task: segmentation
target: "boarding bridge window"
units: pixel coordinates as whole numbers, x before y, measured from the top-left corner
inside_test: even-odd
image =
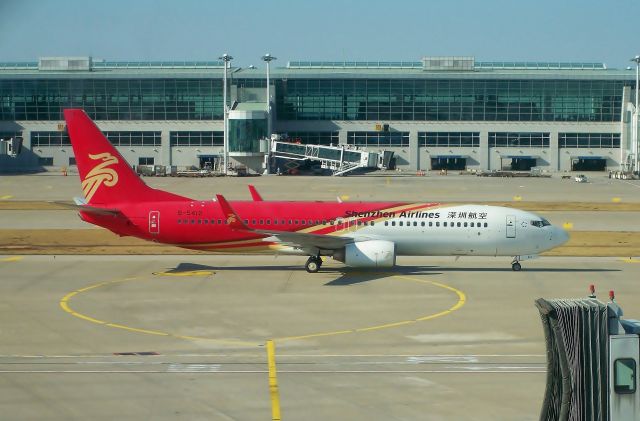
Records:
[[[632,358],[615,359],[614,366],[614,389],[616,393],[623,394],[633,394],[636,390],[636,363]]]
[[[480,132],[418,132],[418,145],[421,147],[480,147]]]
[[[409,132],[383,132],[374,131],[368,132],[347,132],[347,145],[377,147],[409,147]]]

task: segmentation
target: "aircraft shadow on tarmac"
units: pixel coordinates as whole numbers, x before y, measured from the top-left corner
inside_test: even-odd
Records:
[[[320,273],[332,273],[340,276],[324,285],[331,286],[343,286],[350,285],[387,278],[391,276],[403,276],[415,275],[426,276],[441,275],[445,272],[481,272],[485,273],[496,272],[513,272],[510,267],[452,267],[430,266],[395,266],[397,267],[382,270],[378,269],[363,269],[344,267],[323,267]],[[165,273],[174,274],[195,271],[303,271],[302,267],[298,265],[267,265],[245,266],[215,266],[190,263],[180,263],[174,268],[168,269]],[[587,268],[537,268],[524,268],[522,272],[545,273],[584,273],[619,272],[621,269]]]

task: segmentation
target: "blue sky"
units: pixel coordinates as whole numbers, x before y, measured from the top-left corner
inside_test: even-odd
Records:
[[[597,1],[593,0],[390,0],[384,1],[286,0],[278,1],[230,0],[226,1],[106,0],[0,0],[0,61],[34,60],[41,56],[84,55],[113,60],[212,60],[227,51],[235,57],[234,66],[261,65],[260,56],[268,52],[280,59],[275,65],[285,65],[288,60],[416,60],[425,55],[471,55],[482,61],[500,60],[579,61],[605,62],[609,67],[626,68],[630,57],[640,53],[640,38],[635,16],[640,16],[640,0]]]

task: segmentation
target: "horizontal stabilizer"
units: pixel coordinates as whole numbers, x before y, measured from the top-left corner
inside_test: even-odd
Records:
[[[84,204],[85,200],[81,198],[74,198],[74,204],[68,202],[56,201],[52,202],[58,205],[66,208],[89,213],[100,215],[123,216],[121,211],[117,209],[113,208],[103,208]]]

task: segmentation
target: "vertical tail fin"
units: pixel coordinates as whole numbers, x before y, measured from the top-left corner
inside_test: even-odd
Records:
[[[83,193],[89,204],[107,204],[115,202],[132,201],[149,201],[188,200],[186,198],[150,188],[142,181],[116,149],[106,138],[84,111],[80,109],[65,109],[64,115],[75,156],[82,184]]]

